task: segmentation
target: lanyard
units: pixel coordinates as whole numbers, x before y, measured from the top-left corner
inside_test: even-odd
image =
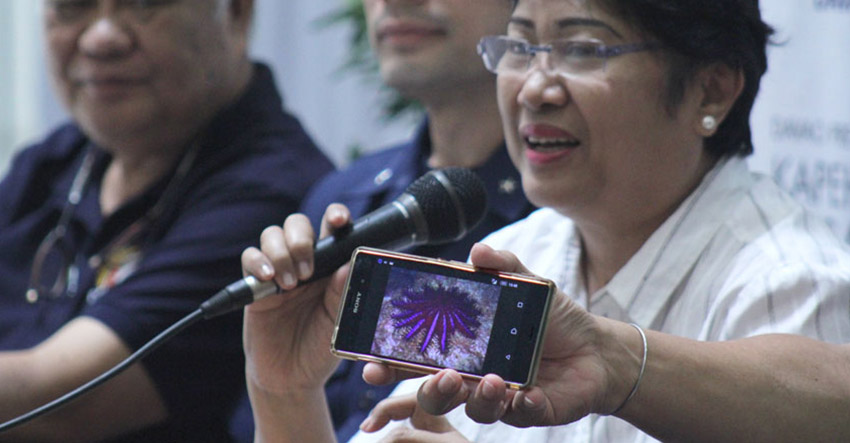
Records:
[[[72,216],[82,199],[83,192],[89,181],[95,157],[94,149],[89,145],[82,163],[73,180],[57,225],[50,231],[37,248],[32,268],[29,288],[26,293],[27,302],[34,303],[43,297],[57,298],[67,290],[71,292],[77,292],[78,268],[74,263],[75,251],[70,251],[65,238],[68,234]],[[121,268],[120,278],[98,279],[97,288],[102,293],[119,283],[131,275],[142,254],[144,242],[138,242],[143,233],[150,231],[150,227],[165,211],[179,195],[180,186],[194,163],[200,146],[196,143],[191,146],[183,156],[175,172],[155,204],[140,218],[136,220],[114,237],[98,252],[89,258],[89,266],[98,269],[105,265]],[[58,249],[60,263],[58,275],[48,285],[43,282],[43,272],[48,256]],[[119,257],[117,263],[111,263],[110,259],[115,252]]]

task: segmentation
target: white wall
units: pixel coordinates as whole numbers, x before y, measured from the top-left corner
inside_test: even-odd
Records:
[[[258,0],[253,45],[253,52],[257,58],[271,65],[283,90],[287,107],[299,115],[313,137],[338,164],[344,163],[349,148],[356,145],[369,151],[408,138],[416,122],[408,120],[389,125],[381,119],[377,85],[366,81],[356,74],[342,74],[339,70],[348,48],[348,30],[339,26],[321,29],[315,21],[342,4],[342,0]]]
[[[769,71],[765,77],[752,117],[756,153],[750,161],[752,167],[766,172],[797,198],[824,216],[846,242],[850,243],[850,1],[820,0],[761,0],[765,20],[778,30],[775,40],[780,44],[769,49]]]
[[[14,151],[38,138],[48,127],[52,127],[65,116],[56,104],[48,85],[44,65],[40,27],[40,1],[26,0],[6,0],[3,12],[0,16],[0,104],[0,171],[5,171],[7,161]]]

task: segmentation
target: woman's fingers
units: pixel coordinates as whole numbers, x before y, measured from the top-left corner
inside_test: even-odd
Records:
[[[480,243],[475,243],[470,251],[470,259],[473,265],[482,268],[493,269],[506,272],[510,272],[524,274],[532,274],[519,260],[514,254],[507,251],[500,250],[496,250],[487,245]]]

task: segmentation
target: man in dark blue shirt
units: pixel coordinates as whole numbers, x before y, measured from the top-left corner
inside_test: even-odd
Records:
[[[364,5],[368,31],[383,81],[403,96],[421,103],[428,114],[411,141],[358,159],[342,171],[329,175],[311,190],[301,208],[317,229],[327,205],[334,202],[345,204],[355,218],[392,201],[414,180],[432,168],[459,166],[471,168],[484,180],[490,208],[478,227],[458,242],[443,245],[418,247],[409,252],[428,256],[465,261],[472,244],[492,232],[527,215],[533,209],[522,192],[519,174],[512,165],[502,139],[502,128],[495,97],[495,77],[482,68],[475,47],[482,36],[503,33],[510,14],[509,2],[490,0],[478,2],[472,8],[469,3],[445,0],[407,1],[365,0]],[[374,405],[389,394],[395,386],[378,387],[365,384],[361,375],[363,364],[344,360],[326,385],[326,393],[338,440],[345,441],[353,435]]]
[[[45,2],[45,27],[54,84],[74,121],[53,132],[44,141],[18,154],[0,188],[0,422],[9,419],[55,398],[102,373],[195,309],[216,291],[240,277],[239,256],[244,247],[254,243],[263,227],[295,211],[311,183],[332,168],[295,119],[283,112],[270,70],[247,60],[246,48],[253,7],[251,0],[207,0],[196,2],[55,1]],[[0,436],[0,440],[75,441],[227,441],[226,420],[245,384],[239,312],[188,328],[140,363],[71,404]]]
[[[472,168],[485,182],[490,207],[483,222],[473,231],[456,243],[434,246],[419,246],[408,253],[465,261],[472,244],[492,232],[527,215],[533,208],[522,192],[520,178],[507,155],[495,95],[495,77],[484,69],[476,52],[476,45],[482,36],[503,33],[510,14],[510,3],[502,0],[487,0],[474,3],[444,0],[410,1],[364,0],[368,30],[383,81],[406,98],[416,100],[424,106],[427,116],[410,141],[360,158],[341,171],[328,175],[311,190],[300,210],[309,217],[317,232],[326,207],[334,202],[346,204],[354,219],[394,200],[414,180],[432,168],[459,166]],[[344,360],[328,382],[326,392],[338,440],[346,441],[355,433],[374,405],[389,394],[394,386],[375,387],[362,382],[361,372],[363,364]],[[241,419],[246,422],[250,417],[246,407]]]

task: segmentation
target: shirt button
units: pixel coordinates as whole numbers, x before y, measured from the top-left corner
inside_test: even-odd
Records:
[[[375,177],[374,180],[375,185],[381,185],[393,176],[393,172],[391,168],[386,168],[378,173]]]
[[[358,400],[358,409],[365,411],[369,411],[376,405],[377,396],[374,390],[370,389],[361,394]]]
[[[513,194],[516,190],[518,186],[517,182],[511,177],[509,177],[504,179],[499,182],[499,192],[503,194]]]

